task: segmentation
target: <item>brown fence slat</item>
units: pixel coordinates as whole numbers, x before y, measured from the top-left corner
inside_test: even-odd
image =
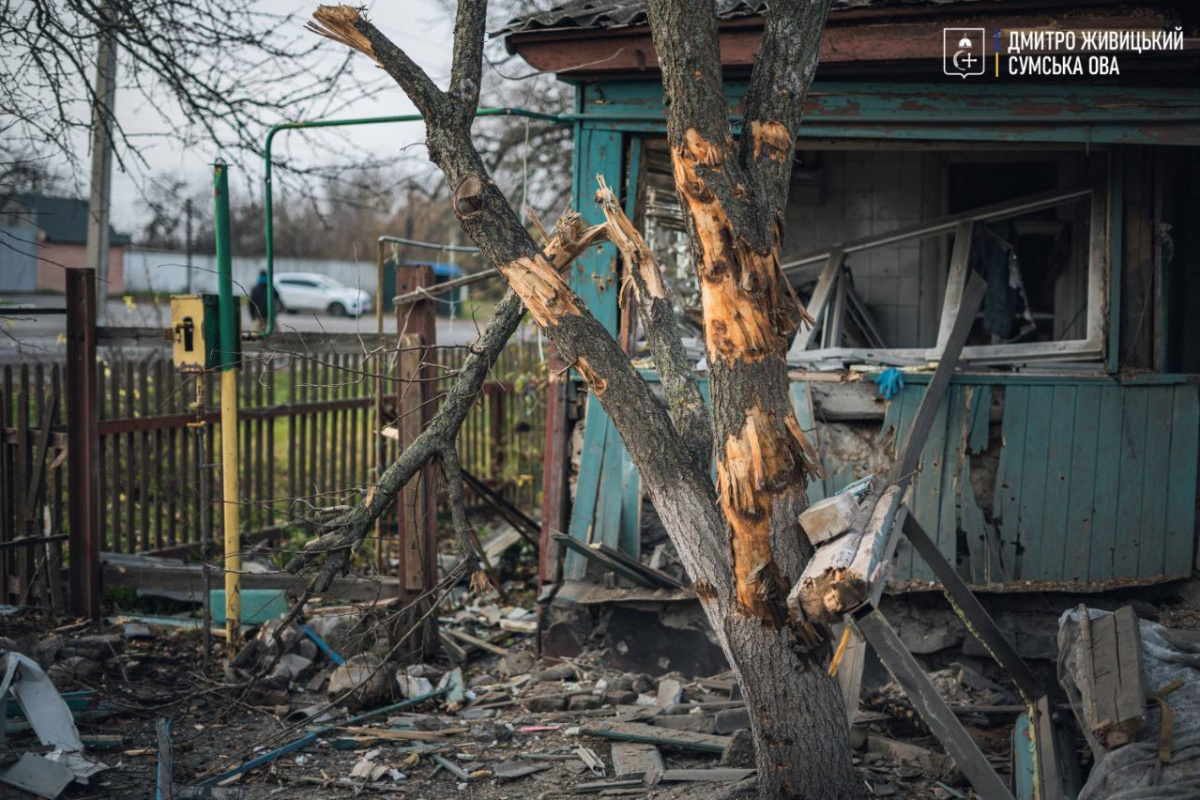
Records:
[[[351,502],[377,478],[376,461],[385,468],[399,453],[395,440],[378,441],[374,410],[377,387],[383,389],[385,424],[405,427],[410,438],[418,433],[429,415],[452,382],[466,355],[462,347],[413,351],[408,372],[437,378],[434,383],[401,385],[394,376],[401,360],[396,348],[342,349],[310,357],[247,353],[239,385],[242,501],[253,505],[247,536],[278,530],[314,507]],[[97,386],[100,393],[97,458],[101,474],[99,493],[101,549],[123,552],[171,550],[199,544],[218,504],[202,499],[216,497],[217,423],[216,383],[205,375],[178,375],[165,350],[134,358],[110,348],[98,359]],[[70,419],[52,398],[64,399],[62,366],[5,367],[0,385],[0,427],[12,432],[0,440],[0,543],[18,536],[50,536],[65,532],[67,493],[64,466],[51,467]],[[527,342],[513,342],[505,351],[480,400],[469,413],[458,440],[463,467],[531,511],[540,495],[540,462],[528,442],[542,443],[542,405],[515,391],[511,381],[521,370],[536,370],[536,348]],[[0,548],[0,601],[29,600],[61,608],[61,543],[39,541],[34,547]],[[375,553],[385,561],[392,557],[400,510],[392,506]],[[41,430],[54,430],[45,458],[36,463],[35,442]],[[32,504],[21,493],[33,491]],[[200,419],[203,428],[188,427]]]

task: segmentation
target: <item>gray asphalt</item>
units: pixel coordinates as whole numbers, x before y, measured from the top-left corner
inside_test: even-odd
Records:
[[[0,363],[61,361],[65,356],[66,315],[60,314],[21,314],[19,310],[7,310],[0,318]],[[277,330],[288,332],[321,333],[375,333],[377,324],[374,312],[357,319],[331,316],[323,313],[282,314],[277,321]],[[157,304],[149,300],[127,303],[121,300],[110,300],[107,304],[107,325],[120,327],[168,328],[170,324],[170,303]],[[437,321],[437,341],[444,345],[463,345],[475,340],[488,320],[450,319],[439,317]],[[31,306],[37,308],[62,309],[66,305],[63,295],[40,294],[36,295],[11,295],[0,298],[3,305]],[[396,332],[396,318],[394,314],[384,314],[384,332]],[[243,329],[250,330],[251,322],[248,312],[243,311]]]

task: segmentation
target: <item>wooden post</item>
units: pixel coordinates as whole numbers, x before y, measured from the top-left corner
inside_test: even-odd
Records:
[[[436,344],[436,322],[432,300],[423,300],[396,308],[401,353],[398,363],[397,402],[399,446],[404,449],[425,429],[433,417],[436,372],[431,365]],[[398,534],[399,546],[399,598],[410,601],[434,586],[437,580],[437,490],[437,466],[428,463],[404,489],[400,497]],[[432,268],[427,265],[400,265],[397,270],[397,295],[433,286],[434,282]],[[422,650],[428,655],[437,651],[436,621],[431,615],[422,639]]]
[[[79,617],[99,619],[101,614],[100,571],[98,427],[99,399],[96,353],[96,275],[92,269],[71,269],[66,271],[67,335],[67,384],[69,528],[70,538],[69,581],[72,613]]]
[[[490,473],[489,477],[497,491],[500,491],[498,482],[502,477],[501,472],[504,460],[504,386],[494,383],[489,383],[484,386],[485,399],[487,404],[490,457]]]
[[[552,537],[554,533],[566,531],[569,523],[570,503],[569,497],[570,429],[570,408],[569,399],[573,386],[566,372],[567,365],[555,354],[549,357],[548,369],[550,377],[545,426],[542,519],[539,577],[541,584],[553,584],[559,582],[558,565],[558,545]]]

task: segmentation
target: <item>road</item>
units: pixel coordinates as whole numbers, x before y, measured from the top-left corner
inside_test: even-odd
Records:
[[[61,361],[65,356],[66,317],[62,314],[36,314],[22,315],[17,311],[11,311],[0,318],[0,364],[7,363]],[[277,321],[277,330],[284,332],[323,333],[373,333],[377,330],[374,312],[357,319],[330,316],[325,313],[282,314]],[[155,303],[149,300],[126,301],[118,299],[107,302],[107,325],[118,327],[168,328],[170,324],[170,303]],[[436,322],[438,345],[463,345],[475,340],[488,320],[452,319],[438,317]],[[12,295],[2,298],[3,303],[49,309],[62,309],[66,305],[63,295],[40,294],[36,295]],[[384,314],[384,332],[396,332],[396,318],[394,314]],[[251,322],[248,312],[243,310],[243,330],[250,330]]]

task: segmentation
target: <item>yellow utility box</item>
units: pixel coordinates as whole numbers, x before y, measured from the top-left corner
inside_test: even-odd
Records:
[[[174,367],[183,372],[199,372],[220,367],[224,349],[220,340],[218,296],[213,294],[179,295],[171,297],[173,356]],[[235,358],[239,343],[234,341],[231,356]]]

